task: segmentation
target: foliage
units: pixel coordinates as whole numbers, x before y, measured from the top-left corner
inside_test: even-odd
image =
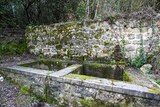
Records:
[[[78,19],[82,20],[88,17],[89,19],[102,18],[106,17],[107,16],[113,16],[117,14],[125,13],[129,13],[133,12],[138,11],[145,7],[151,7],[154,9],[159,10],[160,8],[159,4],[160,4],[159,0],[149,0],[151,1],[145,0],[95,0],[0,0],[0,28],[3,27],[8,27],[23,26],[21,27],[31,24],[50,24],[52,23]]]
[[[139,53],[135,58],[131,60],[131,65],[136,67],[139,68],[147,62],[146,56],[144,51],[144,47],[142,46],[141,45],[139,52]]]
[[[81,1],[78,6],[76,12],[76,16],[77,14],[78,19],[83,20],[85,18],[86,10],[86,5],[84,1]]]
[[[146,63],[146,60],[139,56],[137,56],[132,60],[131,61],[131,65],[137,67],[135,68],[139,68]]]
[[[8,42],[10,43],[1,42],[0,45],[0,55],[11,55],[22,54],[26,52],[27,50],[27,44],[25,40],[20,40],[22,41]]]
[[[143,43],[143,35],[141,35],[140,48],[137,55],[134,59],[131,60],[131,65],[135,66],[135,67],[139,68],[147,62],[146,54],[145,53]],[[142,32],[142,26],[140,22],[140,32]]]
[[[156,82],[157,83],[160,85],[160,79],[157,79]]]
[[[48,24],[56,22],[65,21],[69,19],[70,17],[74,18],[74,15],[76,11],[78,4],[80,0],[58,0],[1,0],[0,3],[0,27],[6,27],[12,25],[12,27],[17,26],[17,25],[24,26],[30,24]]]
[[[152,48],[151,52],[153,53],[149,53],[147,59],[148,63],[151,63],[152,67],[153,65],[153,70],[158,71],[156,70],[160,70],[160,53],[159,55],[160,51],[160,38],[156,38],[158,39],[152,41],[154,46],[154,48]],[[152,37],[156,36],[154,35],[155,31],[155,29],[153,21],[152,22],[152,28],[153,36]]]
[[[15,21],[15,17],[14,19],[12,12],[12,7],[11,9],[12,5],[12,0],[8,1],[10,0],[0,0],[0,27],[11,26],[15,26],[16,25]]]
[[[20,91],[24,94],[29,94],[30,92],[30,87],[28,86],[21,86]]]
[[[83,106],[86,107],[94,107],[96,104],[96,102],[91,100],[85,99],[81,99],[80,101]]]

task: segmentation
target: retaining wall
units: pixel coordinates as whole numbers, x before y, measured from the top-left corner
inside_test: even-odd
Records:
[[[54,56],[58,56],[63,58],[76,57],[87,56],[92,58],[95,57],[103,57],[110,58],[112,57],[115,50],[115,48],[118,44],[120,46],[121,52],[127,58],[134,57],[139,54],[138,53],[141,47],[143,47],[145,52],[146,53],[150,53],[153,49],[155,46],[159,45],[160,29],[160,21],[158,20],[149,20],[145,21],[141,20],[124,20],[120,19],[114,22],[110,21],[92,21],[78,22],[74,22],[60,23],[51,25],[29,26],[27,27],[26,32],[26,36],[28,40],[28,47],[30,48],[30,52],[39,55],[44,55],[54,57]]]

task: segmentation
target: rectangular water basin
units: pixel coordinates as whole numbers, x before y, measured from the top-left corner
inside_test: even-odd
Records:
[[[71,62],[57,61],[53,61],[43,60],[39,60],[39,61],[28,63],[18,65],[20,66],[32,68],[43,70],[46,70],[54,72],[58,71],[72,65],[72,63]]]
[[[117,80],[126,81],[130,81],[130,79],[126,72],[123,70],[123,66],[121,65],[104,64],[100,63],[85,63],[81,64],[81,66],[78,65],[78,66],[75,65],[75,66],[68,68],[70,66],[75,64],[76,62],[66,61],[59,61],[55,60],[55,61],[44,60],[40,60],[38,61],[29,63],[21,64],[20,66],[26,67],[39,69],[42,70],[47,70],[52,72],[61,71],[61,72],[54,73],[53,75],[64,76],[62,75],[72,74],[76,74],[76,76],[81,75],[85,76],[89,76],[101,78]],[[74,76],[75,78],[75,75]]]
[[[85,63],[85,64],[72,72],[71,72],[73,75],[73,77],[80,75],[87,76],[97,77],[100,78],[111,79],[125,81],[131,81],[129,77],[126,72],[125,72],[123,68],[125,68],[121,65],[112,65],[108,64],[92,63]]]

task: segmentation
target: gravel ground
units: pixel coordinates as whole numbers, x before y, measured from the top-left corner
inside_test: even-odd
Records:
[[[140,70],[133,68],[127,68],[126,71],[128,71],[129,76],[132,77],[133,81],[132,82],[141,86],[144,86],[150,88],[156,87],[158,88],[160,87],[157,87],[157,85],[153,83],[150,79],[147,74],[143,74]],[[155,76],[157,75],[153,75],[151,76]]]
[[[39,100],[32,96],[25,94],[21,93],[20,88],[20,87],[10,83],[7,81],[0,75],[0,107],[59,107],[57,106],[50,105],[44,102],[39,101]],[[0,56],[0,66],[11,66],[16,64],[21,61],[31,59],[36,58],[36,56],[30,55],[23,55],[19,56],[18,55],[14,56]]]
[[[19,87],[9,83],[5,80],[3,81],[1,81],[0,84],[0,107],[38,107],[39,105],[38,106],[39,101],[32,97],[28,95],[25,95],[20,92],[20,88]]]
[[[0,66],[3,66],[1,67],[6,66],[11,66],[15,65],[19,62],[31,59],[35,59],[36,57],[36,56],[28,54],[23,54],[25,55],[13,55],[15,56],[12,55],[0,56]]]

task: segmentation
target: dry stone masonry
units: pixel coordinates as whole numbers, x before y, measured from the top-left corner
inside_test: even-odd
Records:
[[[111,23],[107,21],[94,21],[74,22],[70,22],[50,25],[30,26],[26,29],[26,34],[28,41],[28,45],[30,49],[30,53],[31,52],[38,55],[57,56],[65,58],[72,57],[79,57],[83,56],[94,57],[104,57],[109,58],[112,56],[115,46],[118,45],[120,46],[126,58],[131,58],[135,57],[138,53],[141,46],[143,46],[146,53],[147,53],[151,52],[154,46],[158,44],[160,35],[160,21],[158,20],[141,21],[139,20],[129,20],[129,21],[120,19],[112,23]]]

